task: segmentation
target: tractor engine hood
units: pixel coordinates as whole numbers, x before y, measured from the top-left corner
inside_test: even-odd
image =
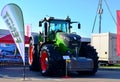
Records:
[[[71,34],[68,34],[68,33],[62,33],[62,32],[58,32],[56,36],[56,41],[58,46],[59,45],[59,47],[61,47],[61,49],[64,49],[64,50],[69,50],[70,48],[71,50],[75,50],[76,46],[77,48],[80,48],[81,38],[79,35],[76,34],[72,34],[72,33]],[[61,46],[62,46],[62,47]]]
[[[80,42],[81,41],[81,37],[79,35],[75,34],[73,34],[61,33],[61,36],[64,37],[64,40],[69,41],[79,41]]]

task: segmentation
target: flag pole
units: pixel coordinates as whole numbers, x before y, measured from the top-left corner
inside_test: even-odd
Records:
[[[23,67],[24,67],[23,70],[23,80],[25,80],[25,66],[26,68],[25,59],[25,29],[23,29],[24,41],[24,56]]]
[[[24,61],[23,64],[23,80],[25,80],[25,66],[26,66]]]

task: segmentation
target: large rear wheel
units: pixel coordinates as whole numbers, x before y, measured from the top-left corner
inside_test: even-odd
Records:
[[[37,71],[40,69],[39,64],[39,60],[38,51],[38,47],[37,49],[38,45],[37,44],[33,44],[33,42],[34,41],[30,40],[29,49],[29,53],[28,51],[29,57],[28,55],[29,62],[29,66],[30,70]]]
[[[33,47],[31,43],[29,46],[29,57],[28,55],[29,62],[30,67],[31,66],[33,61]]]

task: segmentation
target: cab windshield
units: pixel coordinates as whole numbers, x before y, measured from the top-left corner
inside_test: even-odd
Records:
[[[52,31],[56,32],[54,31],[59,31],[67,33],[68,29],[68,23],[65,21],[51,21],[50,24],[50,33]]]

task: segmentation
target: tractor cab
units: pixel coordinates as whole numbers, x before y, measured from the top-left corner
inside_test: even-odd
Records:
[[[73,27],[71,25],[73,22],[70,21],[72,20],[68,17],[65,19],[55,19],[54,17],[51,17],[47,18],[42,19],[44,20],[39,21],[39,26],[42,27],[43,22],[44,24],[42,31],[42,38],[44,38],[43,42],[54,41],[55,39],[55,35],[59,32],[66,33],[70,33],[70,29]],[[80,24],[78,24],[78,28],[80,28]],[[78,23],[79,22],[75,22],[74,23]]]

